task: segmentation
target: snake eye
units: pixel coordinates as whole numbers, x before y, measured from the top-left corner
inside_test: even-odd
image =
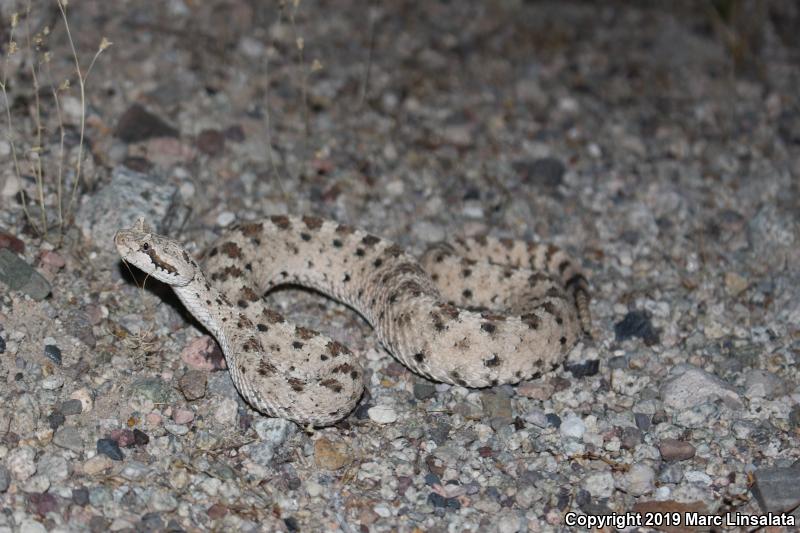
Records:
[[[142,249],[144,251],[148,251],[150,247],[149,248],[149,243],[145,242],[144,244],[143,242]]]

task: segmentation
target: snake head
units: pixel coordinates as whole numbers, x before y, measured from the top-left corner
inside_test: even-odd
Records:
[[[118,230],[114,238],[116,247],[122,259],[159,280],[173,286],[185,286],[193,280],[199,268],[197,264],[179,243],[163,236],[153,233],[151,228],[146,225],[143,218],[139,218],[131,228]]]

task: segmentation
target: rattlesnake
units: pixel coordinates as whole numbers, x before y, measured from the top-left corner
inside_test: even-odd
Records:
[[[289,323],[282,315],[263,304],[262,295],[277,285],[291,283],[313,288],[356,309],[375,329],[381,342],[397,359],[413,371],[434,380],[469,387],[484,387],[530,379],[558,365],[583,330],[590,331],[588,282],[577,266],[556,246],[487,237],[460,239],[432,246],[419,261],[393,243],[347,225],[314,217],[275,216],[234,226],[205,252],[204,271],[179,243],[151,232],[141,218],[133,227],[116,233],[115,243],[121,258],[172,287],[186,307],[218,339],[237,389],[254,408],[268,415],[320,426],[334,423],[351,412],[363,392],[363,372],[357,358],[347,347],[311,329]]]

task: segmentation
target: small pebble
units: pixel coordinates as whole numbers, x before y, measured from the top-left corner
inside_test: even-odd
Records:
[[[648,314],[643,311],[631,311],[619,322],[615,324],[614,329],[617,341],[623,341],[630,338],[635,337],[641,338],[648,347],[659,343],[659,334],[652,325]]]
[[[651,420],[649,416],[643,413],[634,413],[634,419],[637,426],[641,431],[647,431],[651,426]]]
[[[34,462],[35,452],[33,448],[29,446],[20,446],[9,453],[6,462],[7,467],[13,478],[19,481],[24,481],[31,477],[36,471],[36,466]]]
[[[199,399],[205,396],[207,384],[207,373],[200,370],[191,369],[182,376],[179,381],[179,387],[187,401],[191,401]]]
[[[96,475],[112,467],[113,463],[107,456],[101,454],[93,457],[84,462],[82,466],[82,469],[85,474],[91,476]]]
[[[413,387],[413,391],[414,397],[418,400],[426,400],[434,396],[436,393],[435,385],[427,381],[416,381]]]
[[[41,381],[40,385],[43,390],[56,390],[61,388],[64,384],[64,378],[60,375],[55,374],[48,376]],[[59,363],[60,365],[60,358]]]
[[[124,456],[117,442],[109,438],[102,438],[97,440],[97,451],[98,453],[116,461],[123,461]]]
[[[217,156],[223,153],[225,145],[225,136],[221,131],[214,129],[206,129],[199,133],[196,140],[196,145],[200,151],[210,156]]]
[[[144,432],[138,429],[134,429],[133,432],[134,438],[134,442],[136,446],[144,446],[148,444],[150,440],[149,436]]]
[[[89,490],[85,487],[72,488],[72,502],[79,506],[86,506],[89,502]]]
[[[554,413],[548,413],[547,415],[546,413],[546,418],[549,424],[557,429],[561,427],[562,421],[560,417]]]
[[[689,459],[695,456],[695,447],[690,443],[674,439],[663,439],[659,444],[659,449],[662,459],[666,461],[680,461]]]
[[[587,428],[581,418],[575,415],[569,415],[563,419],[559,428],[560,432],[564,437],[576,439],[581,439]]]
[[[229,211],[222,211],[218,216],[216,222],[218,226],[222,227],[226,227],[232,223],[236,220],[236,215]]]
[[[46,491],[50,488],[50,481],[46,475],[38,474],[31,477],[25,481],[21,488],[24,492],[29,493],[42,493]]]
[[[226,362],[224,356],[216,342],[208,334],[194,339],[181,351],[181,360],[194,369],[199,370],[212,371],[227,368]]]
[[[599,360],[595,359],[580,363],[572,364],[564,364],[564,368],[572,374],[574,378],[579,379],[585,377],[590,377],[596,375],[599,371]]]
[[[11,479],[11,475],[8,469],[4,465],[0,464],[0,493],[3,493],[7,491],[9,487]]]
[[[642,442],[642,432],[638,428],[630,427],[623,427],[620,437],[621,444],[621,448],[628,450],[635,449],[637,445]]]
[[[352,461],[349,447],[345,442],[332,441],[325,437],[322,437],[314,442],[314,460],[316,465],[321,468],[332,471],[340,469]]]
[[[119,447],[124,448],[128,447],[134,444],[135,438],[133,431],[126,429],[115,429],[110,432],[109,438],[113,440],[117,443]]]
[[[58,346],[51,344],[47,344],[44,348],[44,352],[45,356],[56,364],[60,366],[62,363],[62,353]]]
[[[754,482],[750,489],[764,512],[779,513],[790,512],[800,506],[800,484],[798,480],[800,476],[800,464],[790,467],[769,467],[756,470],[753,474]]]
[[[654,488],[655,473],[651,467],[641,463],[634,463],[624,477],[624,481],[626,492],[633,496],[640,496],[651,492]]]
[[[66,419],[62,413],[57,411],[55,411],[47,416],[49,427],[54,430],[55,430],[64,424]]]
[[[53,437],[53,443],[59,447],[77,452],[81,452],[83,449],[83,438],[75,427],[67,426],[61,426],[55,433]]]
[[[392,407],[386,406],[376,406],[369,408],[368,413],[369,418],[376,423],[385,424],[389,424],[393,423],[397,420],[398,416],[396,412]]]
[[[82,402],[78,399],[71,399],[62,403],[60,407],[60,411],[62,414],[67,416],[80,414],[83,410],[83,406]]]
[[[179,133],[176,129],[169,125],[157,115],[149,111],[139,104],[134,103],[119,118],[114,133],[115,136],[127,143],[134,143],[143,141],[151,138],[164,137],[177,137]]]
[[[175,423],[184,425],[190,423],[194,418],[194,412],[188,409],[176,409],[173,413],[172,417]]]
[[[167,423],[163,426],[168,432],[176,436],[182,436],[186,435],[189,431],[189,427],[183,425],[177,424]]]

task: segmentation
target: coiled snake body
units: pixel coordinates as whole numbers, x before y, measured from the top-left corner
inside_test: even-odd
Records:
[[[356,309],[375,329],[381,342],[397,359],[413,371],[434,380],[469,387],[486,387],[533,378],[559,364],[581,333],[590,329],[588,284],[577,265],[555,246],[491,238],[460,239],[432,246],[419,261],[393,243],[347,225],[314,217],[277,216],[234,226],[206,251],[203,269],[176,241],[152,233],[141,220],[116,234],[115,243],[121,258],[172,287],[186,307],[218,339],[237,389],[252,406],[265,414],[319,426],[332,424],[350,413],[363,392],[363,372],[357,356],[343,345],[318,332],[292,323],[263,303],[262,294],[278,285],[290,283],[313,288]]]

